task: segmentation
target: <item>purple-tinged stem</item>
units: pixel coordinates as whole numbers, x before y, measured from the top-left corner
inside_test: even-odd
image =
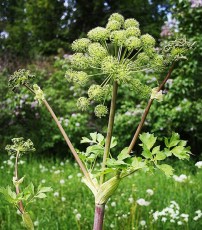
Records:
[[[104,213],[105,209],[105,204],[96,204],[95,207],[94,223],[94,225],[93,230],[102,230],[103,228]]]

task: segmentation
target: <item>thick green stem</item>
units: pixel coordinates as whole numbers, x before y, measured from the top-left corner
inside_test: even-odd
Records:
[[[148,114],[153,101],[153,99],[150,99],[148,102],[148,103],[143,114],[140,122],[137,128],[133,138],[129,146],[128,150],[128,154],[130,154],[131,153],[133,148],[135,145],[139,135],[143,126],[145,121]],[[166,76],[158,88],[158,91],[162,90],[165,84],[170,77],[172,72],[174,68],[174,63],[169,70]]]
[[[105,204],[96,204],[95,207],[94,221],[94,225],[93,230],[102,230],[103,228],[104,213],[105,209]]]
[[[114,82],[113,87],[112,97],[110,109],[109,119],[108,123],[107,134],[106,139],[104,152],[103,159],[102,168],[102,172],[104,171],[106,164],[107,159],[109,155],[110,147],[112,136],[114,122],[115,112],[116,102],[118,86],[117,82]],[[103,183],[105,179],[105,175],[103,173],[100,178],[100,184],[102,184]]]

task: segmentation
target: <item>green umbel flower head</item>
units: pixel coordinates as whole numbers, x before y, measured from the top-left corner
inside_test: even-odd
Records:
[[[79,108],[83,111],[86,111],[88,109],[89,105],[89,99],[85,97],[81,97],[77,100],[77,104],[78,108]]]
[[[16,155],[16,154],[20,155],[24,154],[28,152],[32,152],[36,150],[35,149],[32,141],[29,138],[26,142],[23,137],[19,137],[21,138],[14,138],[12,139],[13,145],[7,145],[5,148],[5,149],[8,153],[10,155]]]
[[[22,69],[18,69],[20,70],[14,72],[14,74],[10,76],[9,81],[9,87],[14,91],[21,86],[26,84],[28,85],[30,80],[34,78],[34,75],[31,74],[29,70]]]
[[[114,20],[112,20],[108,22],[106,26],[106,29],[110,31],[119,30],[120,29],[122,25],[121,22]]]
[[[107,109],[104,105],[105,101],[109,98],[109,90],[115,81],[119,84],[123,84],[136,92],[141,98],[149,98],[152,91],[150,87],[140,82],[137,72],[150,71],[161,71],[169,64],[183,57],[190,46],[190,44],[183,40],[180,40],[167,44],[162,53],[155,47],[156,41],[150,34],[141,34],[139,23],[136,19],[130,18],[125,20],[123,16],[118,13],[114,13],[109,18],[106,27],[97,27],[89,31],[86,38],[79,39],[72,43],[72,49],[77,53],[71,56],[72,69],[68,70],[66,74],[68,81],[84,86],[87,84],[88,91],[85,97],[80,98],[77,103],[78,107],[84,110],[88,107],[91,101],[95,101],[100,104],[94,108],[96,116],[101,117],[107,114]],[[92,85],[89,85],[89,79],[93,80]]]
[[[120,22],[123,26],[124,22],[124,17],[120,14],[118,13],[114,13],[109,17],[108,21],[114,21],[112,20]]]
[[[82,38],[82,39],[75,40],[72,44],[72,49],[77,52],[85,52],[87,50],[88,46],[91,42],[90,40],[86,38]]]
[[[89,31],[87,35],[91,40],[96,42],[103,41],[107,40],[109,38],[109,34],[110,34],[108,30],[105,28],[101,27],[97,27]]]
[[[124,23],[124,28],[127,29],[131,27],[139,27],[139,22],[137,20],[133,19],[126,19]]]
[[[105,115],[109,112],[108,111],[107,107],[101,104],[96,106],[94,112],[95,110],[95,115],[100,118],[104,116],[107,116]]]

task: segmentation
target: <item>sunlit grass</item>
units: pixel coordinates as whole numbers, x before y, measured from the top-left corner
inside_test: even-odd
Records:
[[[134,229],[151,229],[191,229],[198,230],[202,229],[202,217],[196,220],[192,219],[197,216],[196,210],[202,210],[202,169],[196,168],[192,162],[185,164],[184,162],[175,164],[176,169],[175,174],[179,176],[183,174],[187,176],[182,182],[177,182],[172,178],[168,179],[159,172],[152,175],[148,175],[144,173],[139,173],[128,178],[121,183],[115,194],[107,203],[105,217],[105,229],[127,230]],[[30,160],[19,166],[19,170],[20,176],[27,175],[23,183],[25,187],[31,180],[36,187],[41,183],[45,186],[52,186],[53,192],[48,194],[47,199],[38,201],[30,206],[30,213],[34,222],[36,229],[53,230],[57,229],[61,230],[72,229],[92,229],[94,210],[94,200],[93,196],[86,186],[81,181],[81,174],[76,164],[68,161],[38,160]],[[21,218],[14,208],[10,206],[0,198],[0,229],[10,230],[23,229],[21,222]],[[13,168],[5,163],[7,162],[0,162],[0,168],[1,186],[12,185]],[[161,211],[170,205],[170,201],[175,201],[180,207],[175,219],[171,221],[172,218],[166,215],[159,214],[157,222],[155,221],[151,212]],[[136,201],[142,198],[150,204],[147,206],[138,205]],[[154,191],[154,195],[149,195],[147,191],[149,189]],[[182,214],[188,214],[188,221],[184,218]]]

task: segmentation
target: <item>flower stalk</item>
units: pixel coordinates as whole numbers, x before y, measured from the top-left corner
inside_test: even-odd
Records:
[[[85,166],[80,159],[74,147],[71,142],[62,126],[59,121],[57,117],[49,104],[45,98],[42,101],[51,115],[59,129],[65,140],[76,161],[78,164],[82,172],[86,178],[91,184],[93,187],[94,185],[94,183],[93,183]],[[33,93],[35,94],[35,93],[26,83],[24,86]]]
[[[129,155],[132,151],[137,141],[139,135],[141,131],[147,116],[149,112],[151,106],[154,99],[149,99],[148,103],[143,114],[140,122],[138,126],[131,142],[128,148],[128,153]],[[164,86],[168,79],[169,79],[174,68],[175,63],[173,63],[173,64],[169,70],[166,76],[158,88],[157,91],[158,92],[163,89]]]
[[[110,110],[108,125],[107,132],[105,147],[104,152],[102,166],[102,171],[104,171],[106,164],[107,159],[109,155],[111,141],[113,129],[115,114],[116,101],[118,88],[118,85],[116,81],[114,81],[113,88],[111,103]],[[104,174],[103,173],[100,177],[100,184],[102,184],[104,182],[105,178]]]
[[[18,164],[19,150],[16,155],[15,164],[14,181],[15,179],[16,183],[18,180]],[[18,208],[19,210],[23,215],[24,211],[24,207],[22,201],[19,201],[18,206],[19,204]],[[17,196],[20,192],[19,185],[18,183],[17,183],[15,185],[16,191]]]

